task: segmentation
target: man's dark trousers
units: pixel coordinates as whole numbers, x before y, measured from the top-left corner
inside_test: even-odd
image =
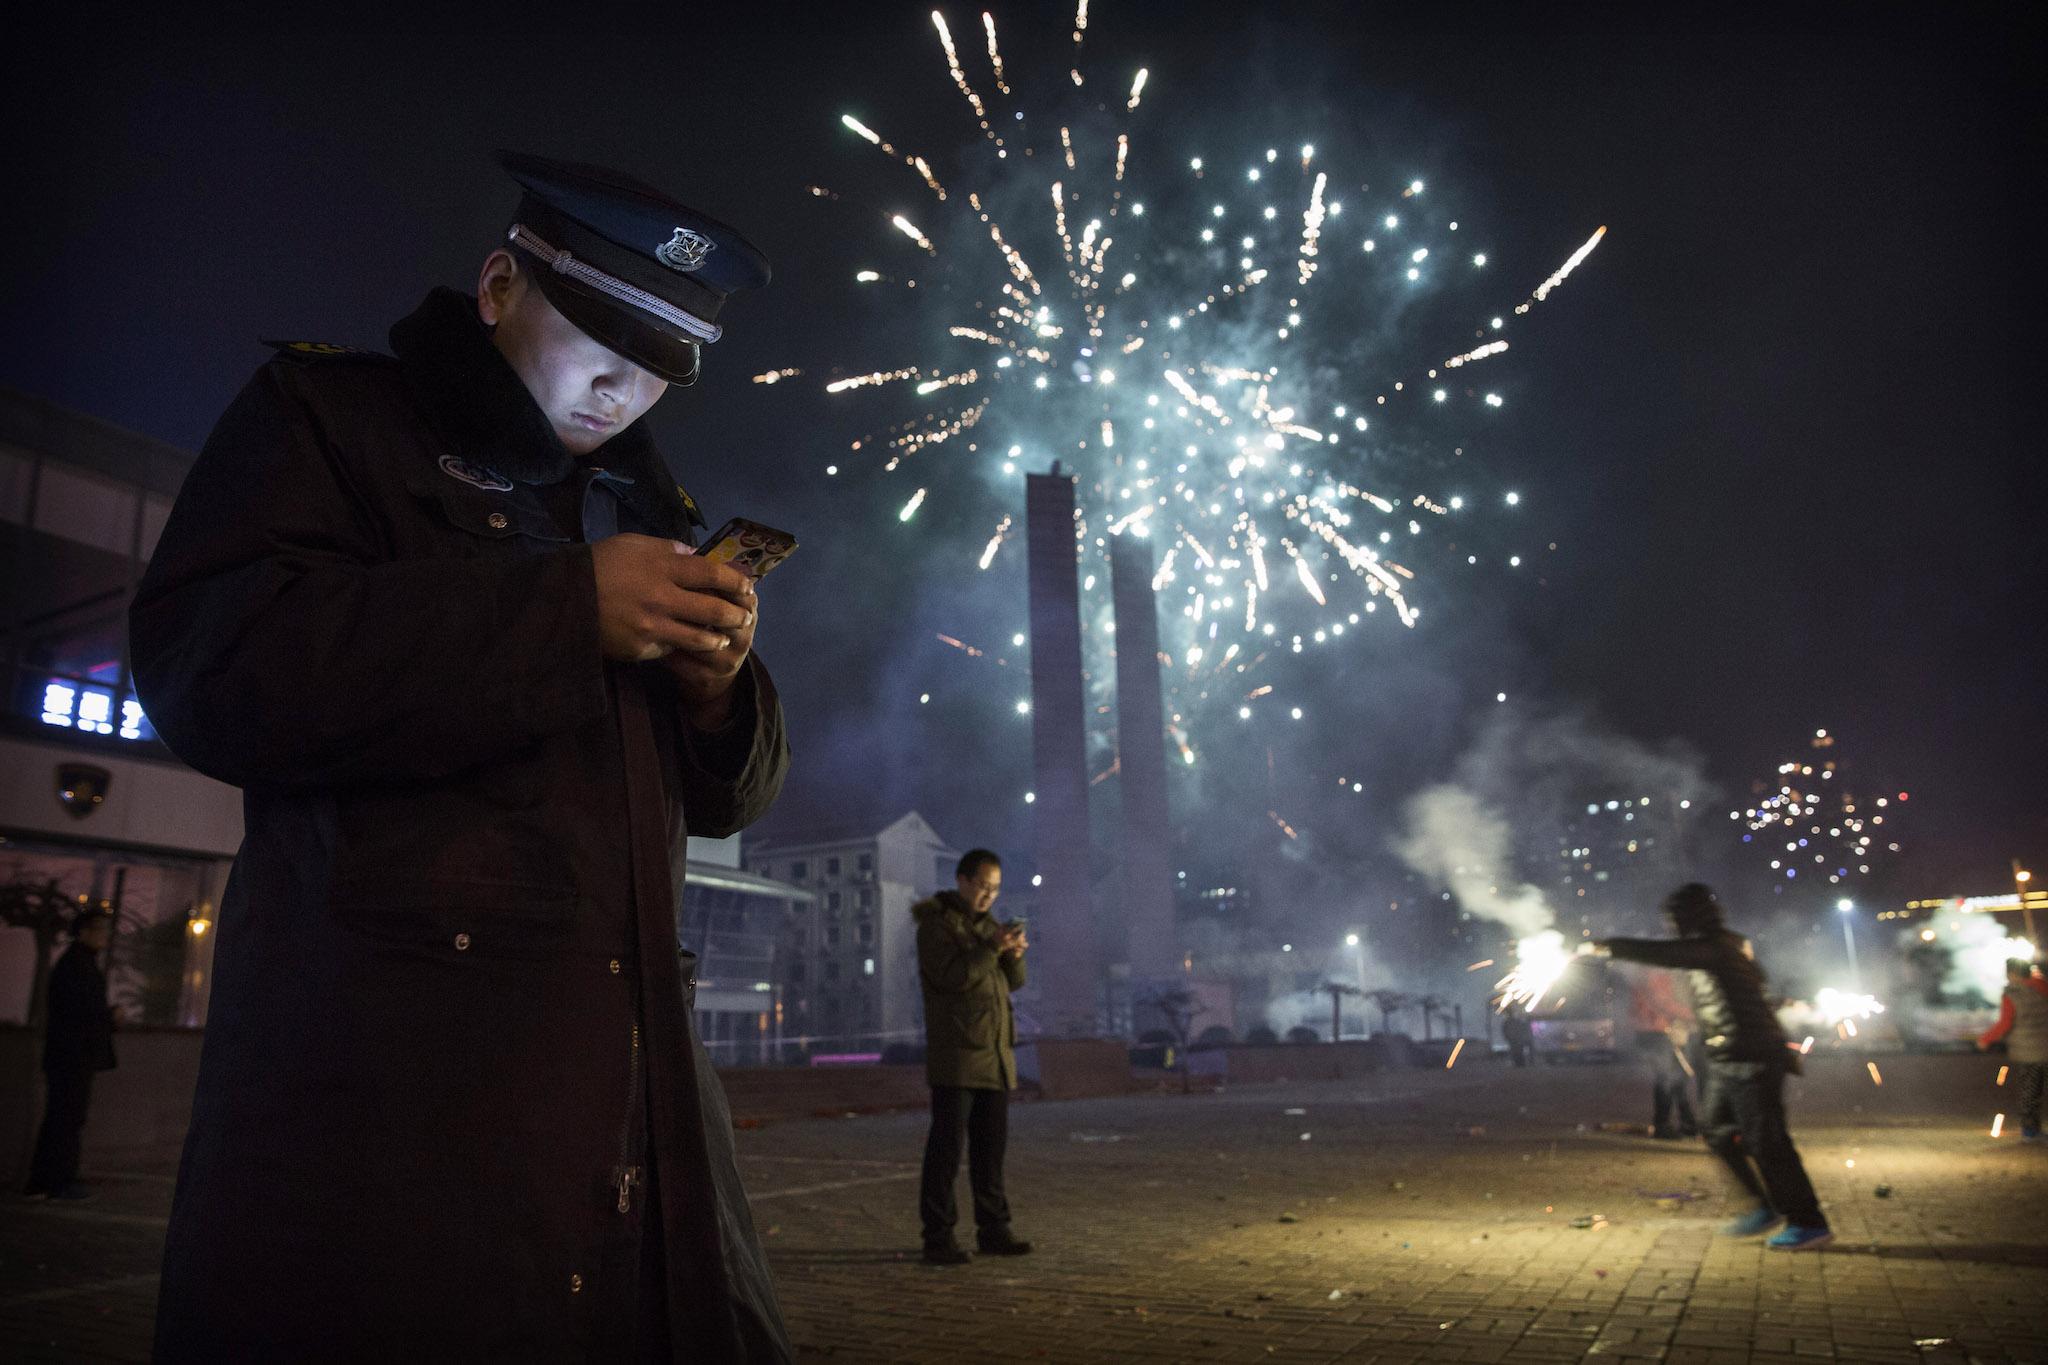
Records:
[[[29,1184],[30,1190],[54,1193],[76,1183],[81,1159],[82,1133],[89,1107],[94,1071],[88,1064],[46,1069],[47,1089],[46,1107],[34,1153]]]
[[[1704,1133],[1708,1146],[1719,1156],[1741,1186],[1761,1204],[1800,1227],[1827,1227],[1816,1195],[1789,1134],[1783,1103],[1784,1067],[1773,1063],[1709,1060],[1703,1105]]]
[[[1660,1132],[1668,1131],[1675,1106],[1678,1127],[1689,1132],[1698,1127],[1692,1104],[1689,1079],[1680,1062],[1676,1046],[1666,1034],[1654,1031],[1639,1031],[1636,1040],[1637,1051],[1653,1076],[1653,1129]]]
[[[984,1241],[1007,1237],[1011,1214],[1004,1191],[1003,1166],[1007,1135],[1008,1090],[933,1086],[932,1091],[932,1118],[923,1160],[920,1212],[926,1246],[951,1244],[957,1219],[955,1188],[964,1138],[967,1147],[977,1236]]]

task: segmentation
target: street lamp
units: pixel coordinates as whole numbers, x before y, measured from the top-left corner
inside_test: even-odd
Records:
[[[1853,927],[1854,923],[1854,902],[1847,898],[1837,900],[1836,909],[1841,914],[1852,989],[1860,993],[1861,989],[1860,971],[1858,965]]]
[[[1358,987],[1362,992],[1366,987],[1363,952],[1361,936],[1356,931],[1346,934],[1345,945],[1353,950],[1353,954]]]
[[[2039,940],[2036,936],[2032,910],[2027,901],[2027,889],[2031,879],[2031,872],[2021,866],[2019,859],[2012,859],[2013,875],[2022,915],[2025,936],[2029,943],[2039,946]]]

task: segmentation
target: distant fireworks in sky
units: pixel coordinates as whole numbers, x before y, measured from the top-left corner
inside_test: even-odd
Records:
[[[1822,728],[1809,743],[1813,756],[1780,763],[1774,783],[1757,783],[1750,803],[1728,814],[1744,830],[1743,841],[1768,855],[1770,868],[1790,881],[1805,875],[1838,884],[1869,876],[1881,861],[1901,851],[1895,838],[1897,806],[1909,801],[1910,794],[1855,793],[1833,754],[1838,738]]]
[[[1413,627],[1421,612],[1409,548],[1458,514],[1520,502],[1513,489],[1467,487],[1477,471],[1442,472],[1462,451],[1454,431],[1483,431],[1507,400],[1481,376],[1508,348],[1512,321],[1551,295],[1601,242],[1602,227],[1514,306],[1473,312],[1410,363],[1388,365],[1377,340],[1417,297],[1485,277],[1488,259],[1468,225],[1427,209],[1423,180],[1368,178],[1324,161],[1312,143],[1246,149],[1159,166],[1130,131],[1156,84],[1143,66],[1103,81],[1082,68],[1089,12],[1075,12],[1065,93],[1027,110],[1016,70],[1005,65],[994,16],[981,15],[987,60],[934,11],[938,48],[975,131],[950,184],[930,160],[958,141],[948,130],[924,133],[932,147],[904,148],[874,119],[844,115],[844,131],[902,168],[888,189],[924,206],[859,195],[874,215],[873,261],[854,275],[857,288],[894,291],[918,340],[872,369],[834,366],[823,387],[875,422],[875,401],[913,399],[915,411],[867,430],[828,466],[907,476],[898,516],[908,522],[933,498],[1011,481],[1057,462],[1079,477],[1084,593],[1105,583],[1109,537],[1147,537],[1153,545],[1164,663],[1175,710],[1300,718],[1300,700],[1262,678],[1279,659],[1343,641],[1378,613]],[[996,511],[970,565],[989,570],[1021,524],[1016,506]],[[788,368],[756,377],[766,384],[796,377]],[[1523,555],[1499,554],[1501,568],[1520,569]]]

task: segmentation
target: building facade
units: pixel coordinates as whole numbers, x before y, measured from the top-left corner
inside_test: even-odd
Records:
[[[0,388],[0,675],[6,682],[0,713],[0,886],[23,912],[32,902],[103,906],[117,915],[110,960],[110,994],[124,1024],[196,1027],[204,1023],[211,963],[213,914],[242,834],[239,792],[187,769],[157,739],[131,689],[125,629],[127,606],[192,458],[187,453],[16,391]],[[64,941],[18,925],[0,932],[0,1023],[27,1023],[42,969]]]
[[[750,874],[803,891],[809,900],[792,904],[779,939],[776,982],[783,1007],[781,1039],[786,1052],[814,1057],[864,1058],[881,1055],[893,1045],[920,1046],[924,1030],[911,905],[938,890],[952,887],[958,854],[918,813],[910,812],[875,831],[796,833],[746,845],[745,866]]]

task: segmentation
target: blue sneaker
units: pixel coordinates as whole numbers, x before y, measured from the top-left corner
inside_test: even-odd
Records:
[[[1832,1241],[1834,1235],[1828,1226],[1803,1226],[1789,1224],[1769,1239],[1766,1244],[1771,1249],[1790,1250],[1816,1249]]]
[[[1722,1235],[1735,1238],[1755,1237],[1769,1230],[1781,1221],[1781,1216],[1766,1207],[1759,1206],[1729,1222],[1720,1229]]]

